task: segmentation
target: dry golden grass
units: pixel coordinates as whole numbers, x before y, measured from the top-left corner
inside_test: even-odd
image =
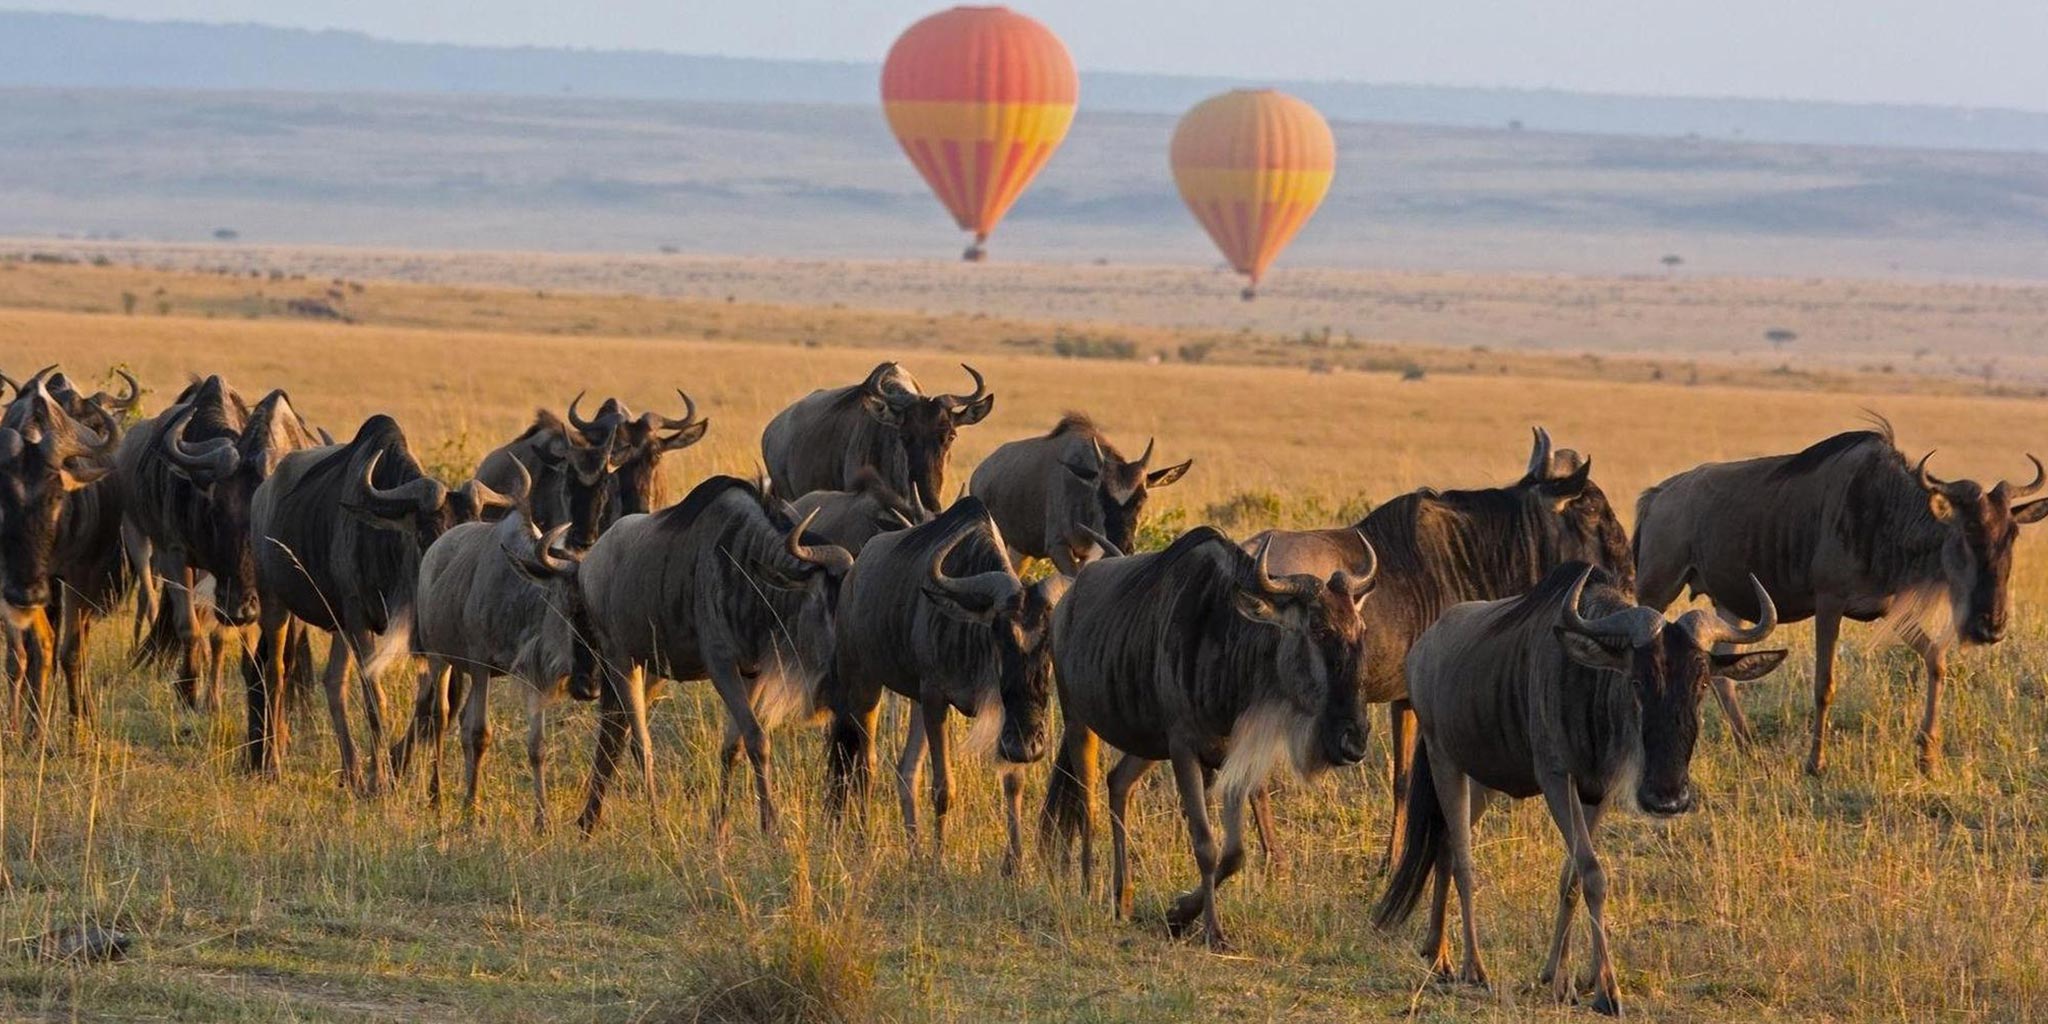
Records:
[[[818,742],[802,729],[777,736],[778,786],[790,832],[773,842],[741,828],[721,847],[707,828],[718,716],[706,688],[686,683],[656,710],[659,787],[651,806],[628,787],[598,836],[531,835],[517,743],[493,753],[479,819],[428,809],[417,791],[360,803],[334,785],[332,746],[309,714],[284,781],[259,784],[232,769],[239,708],[210,723],[179,714],[163,681],[125,669],[125,647],[109,628],[94,653],[108,712],[100,736],[46,757],[11,749],[4,778],[14,894],[0,909],[0,933],[24,936],[84,917],[115,921],[142,939],[136,961],[106,968],[0,965],[0,1016],[226,1020],[1156,1019],[1566,1019],[1534,988],[1560,847],[1540,807],[1491,816],[1482,828],[1482,936],[1501,990],[1493,996],[1431,988],[1411,951],[1420,925],[1383,938],[1366,922],[1386,797],[1379,772],[1348,772],[1287,790],[1278,801],[1291,860],[1253,869],[1224,891],[1222,911],[1242,952],[1225,958],[1162,937],[1157,908],[1191,879],[1192,861],[1163,770],[1136,800],[1138,923],[1121,923],[1033,858],[1022,881],[998,878],[999,814],[990,770],[963,765],[944,869],[914,863],[879,792],[866,836],[831,833],[820,818]],[[1854,629],[1845,650],[1830,776],[1810,781],[1797,773],[1810,697],[1810,630],[1788,628],[1794,659],[1750,698],[1763,749],[1753,764],[1734,756],[1712,711],[1695,770],[1707,806],[1672,824],[1615,820],[1600,839],[1616,894],[1608,905],[1625,1000],[1649,1019],[2022,1020],[2048,1014],[2047,772],[2038,747],[2048,650],[2048,561],[2032,539],[2018,555],[2016,627],[2004,645],[1959,655],[1945,714],[1949,762],[1931,779],[1912,768],[1912,660]],[[2000,399],[1589,382],[1546,376],[1311,375],[1299,369],[1138,364],[976,353],[999,399],[990,421],[961,434],[956,479],[995,443],[1045,429],[1063,408],[1090,409],[1127,444],[1156,433],[1163,455],[1197,461],[1161,511],[1193,522],[1226,501],[1294,522],[1414,487],[1494,484],[1519,475],[1531,423],[1595,457],[1597,477],[1626,512],[1639,488],[1700,460],[1788,449],[1856,424],[1863,405],[1891,416],[1909,450],[1939,447],[1942,473],[2019,476],[2048,424],[2048,406]],[[726,338],[581,336],[0,309],[0,367],[13,372],[60,359],[76,373],[125,362],[163,399],[189,372],[221,372],[247,393],[286,386],[307,418],[345,436],[370,411],[392,411],[437,462],[471,462],[543,403],[558,406],[578,388],[648,406],[686,386],[714,422],[707,442],[673,459],[672,492],[714,471],[751,472],[765,418],[808,389],[852,380],[898,350],[770,345]],[[588,761],[589,715],[570,707],[552,733],[558,820],[565,820]],[[928,387],[960,387],[953,359],[931,351],[909,359]],[[501,733],[519,718],[506,696],[495,708]]]

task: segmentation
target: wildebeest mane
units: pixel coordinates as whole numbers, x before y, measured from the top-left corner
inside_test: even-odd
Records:
[[[994,533],[993,523],[983,502],[971,495],[960,498],[927,525],[905,533],[898,549],[899,556],[919,565],[962,531],[985,522]],[[943,570],[949,575],[958,576],[1007,568],[1007,557],[998,545],[963,542],[949,556]]]
[[[1591,619],[1615,610],[1616,603],[1633,603],[1620,594],[1615,577],[1605,569],[1579,560],[1559,564],[1532,589],[1499,610],[1490,623],[1492,630],[1499,633],[1513,632],[1534,620],[1553,620],[1580,576],[1590,567],[1592,572],[1581,600],[1581,610]]]
[[[295,560],[316,574],[335,563],[334,554],[347,551],[349,569],[356,577],[347,588],[363,599],[374,631],[383,632],[383,613],[405,600],[413,585],[410,556],[415,543],[411,536],[363,522],[344,510],[337,519],[336,506],[360,478],[364,465],[380,452],[371,480],[378,488],[395,488],[425,475],[410,452],[401,428],[388,416],[380,414],[367,419],[351,441],[313,459],[290,488],[278,495],[275,522],[335,527],[294,530],[290,542]],[[326,585],[338,589],[342,581],[331,581]],[[334,602],[339,595],[330,593],[325,598]],[[369,600],[373,594],[383,601]]]
[[[529,440],[540,434],[552,432],[561,434],[566,437],[570,436],[569,428],[561,417],[548,409],[541,408],[536,410],[534,420],[511,443],[516,443]]]
[[[1782,480],[1806,475],[1815,472],[1839,456],[1868,444],[1882,444],[1903,463],[1903,456],[1897,454],[1893,429],[1890,422],[1872,412],[1871,416],[1876,429],[1843,432],[1817,442],[1795,454],[1774,470],[1772,480]]]
[[[1413,607],[1423,623],[1432,621],[1452,604],[1527,590],[1537,567],[1547,560],[1541,547],[1546,533],[1519,496],[1509,489],[1486,489],[1470,491],[1419,491],[1395,497],[1369,513],[1358,525],[1379,558],[1380,593],[1374,601],[1399,601]]]

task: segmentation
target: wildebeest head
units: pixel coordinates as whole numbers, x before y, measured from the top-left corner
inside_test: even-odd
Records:
[[[1156,440],[1149,437],[1143,453],[1135,460],[1125,460],[1084,415],[1069,414],[1055,427],[1052,437],[1070,433],[1072,440],[1062,448],[1059,464],[1065,478],[1056,485],[1060,492],[1055,505],[1065,513],[1067,542],[1078,547],[1086,545],[1085,535],[1076,526],[1099,523],[1099,532],[1121,551],[1134,548],[1138,523],[1152,488],[1168,486],[1178,481],[1192,465],[1192,460],[1155,469],[1150,466]]]
[[[238,626],[254,621],[258,610],[254,555],[249,542],[251,509],[255,492],[285,455],[313,441],[283,389],[273,390],[246,414],[238,433],[227,415],[231,404],[239,401],[217,377],[210,377],[172,414],[158,441],[166,466],[196,487],[207,508],[203,519],[207,536],[193,540],[206,546],[203,556],[216,581],[216,600],[221,613]],[[211,436],[195,442],[187,435],[197,416],[212,424]]]
[[[423,552],[445,531],[460,523],[481,520],[488,512],[518,507],[528,496],[523,492],[506,496],[473,478],[454,490],[425,474],[408,450],[402,433],[388,416],[379,415],[367,420],[350,446],[360,460],[360,474],[343,485],[342,506],[374,527],[410,534],[418,550]],[[522,478],[530,488],[530,479],[521,467]]]
[[[590,639],[592,635],[579,578],[584,551],[563,546],[571,524],[559,524],[544,534],[528,522],[526,534],[530,544],[515,548],[508,542],[505,553],[515,567],[545,592],[548,612],[539,630],[520,646],[518,672],[541,687],[565,677],[570,694],[578,700],[595,700],[600,692],[602,664]]]
[[[39,375],[0,417],[0,527],[0,597],[14,614],[47,605],[51,596],[49,585],[59,536],[59,521],[68,495],[93,483],[111,471],[119,430],[113,418],[94,403],[81,407],[92,425],[74,420],[49,393]]]
[[[1576,560],[1603,567],[1614,573],[1624,587],[1633,587],[1634,567],[1629,538],[1602,489],[1591,480],[1592,459],[1569,449],[1554,449],[1547,431],[1537,426],[1527,473],[1510,490],[1531,506],[1549,534],[1548,565]]]
[[[1583,665],[1622,673],[1628,678],[1639,718],[1641,751],[1634,798],[1643,812],[1668,817],[1689,811],[1694,799],[1689,770],[1699,728],[1699,702],[1714,676],[1747,682],[1771,672],[1786,657],[1785,649],[1715,654],[1716,644],[1744,645],[1762,642],[1776,628],[1777,610],[1761,584],[1751,577],[1761,617],[1753,626],[1731,626],[1704,609],[1687,610],[1674,623],[1654,610],[1637,605],[1621,590],[1609,592],[1606,613],[1589,620],[1580,607],[1593,567],[1582,568],[1563,605],[1555,633],[1569,658]]]
[[[708,430],[709,419],[699,419],[694,401],[680,389],[676,391],[686,407],[682,418],[669,418],[650,411],[634,418],[625,404],[614,398],[607,398],[593,419],[585,420],[579,415],[580,392],[568,407],[569,420],[587,444],[615,449],[617,506],[612,516],[644,514],[653,508],[660,460],[664,454],[691,446],[701,440]]]
[[[860,387],[860,401],[869,416],[898,435],[907,467],[908,483],[925,508],[937,513],[942,507],[946,468],[958,427],[980,423],[992,410],[994,399],[980,373],[963,363],[962,367],[974,379],[975,391],[967,396],[948,394],[927,396],[908,389],[884,386],[896,373],[897,363],[882,363],[874,369]]]
[[[996,687],[1004,715],[996,750],[1003,760],[1018,764],[1034,762],[1044,755],[1048,714],[1053,685],[1053,667],[1050,631],[1053,610],[1069,581],[1058,574],[1026,586],[1004,561],[1000,568],[958,577],[948,574],[944,563],[975,531],[962,530],[930,557],[921,591],[942,611],[955,619],[990,630],[998,656]],[[983,514],[976,528],[995,529]],[[1003,551],[999,536],[991,539],[995,551]]]
[[[1277,628],[1284,638],[1277,651],[1276,678],[1295,689],[1287,695],[1297,710],[1318,717],[1321,755],[1330,765],[1346,765],[1362,760],[1366,752],[1366,725],[1358,699],[1364,675],[1364,623],[1361,610],[1377,579],[1377,557],[1368,541],[1364,547],[1371,561],[1361,575],[1338,570],[1325,580],[1309,575],[1271,576],[1266,565],[1271,536],[1262,539],[1256,554],[1243,559],[1234,604],[1239,614],[1250,621]]]
[[[2048,499],[2015,504],[2040,492],[2048,478],[2040,460],[2028,454],[2036,473],[2031,483],[2018,486],[2002,481],[1988,491],[1972,480],[1945,481],[1932,476],[1926,468],[1932,452],[1921,459],[1915,470],[1933,516],[1948,529],[1941,559],[1956,627],[1965,643],[1995,643],[2004,637],[2011,605],[2010,580],[2014,546],[2021,525],[2038,522],[2048,514]]]

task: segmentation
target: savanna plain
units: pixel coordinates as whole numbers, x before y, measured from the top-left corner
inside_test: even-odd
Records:
[[[821,738],[799,725],[774,736],[783,832],[760,836],[744,816],[721,842],[710,827],[720,710],[704,684],[671,684],[654,710],[656,792],[628,787],[590,838],[567,826],[589,758],[595,716],[578,704],[550,712],[555,831],[533,832],[524,759],[506,742],[486,762],[485,798],[476,816],[428,805],[419,774],[383,799],[355,799],[338,786],[333,746],[309,703],[283,779],[259,782],[238,772],[239,693],[212,719],[183,712],[161,674],[128,667],[125,610],[97,635],[90,663],[103,707],[98,730],[45,746],[5,745],[5,937],[92,921],[136,936],[130,960],[98,967],[0,958],[0,1016],[19,1019],[672,1021],[1585,1019],[1534,984],[1552,908],[1560,841],[1540,806],[1491,813],[1479,828],[1480,915],[1497,991],[1437,988],[1415,954],[1421,924],[1384,936],[1368,924],[1387,818],[1383,719],[1366,766],[1284,786],[1275,801],[1285,856],[1261,856],[1221,894],[1236,950],[1223,956],[1165,937],[1159,911],[1194,875],[1168,773],[1154,772],[1133,801],[1137,920],[1113,921],[1106,899],[1034,854],[1016,880],[998,873],[1003,833],[992,766],[960,764],[942,864],[913,852],[880,785],[865,830],[834,829],[823,816]],[[1913,456],[1933,447],[1942,475],[2024,478],[2026,449],[2048,449],[2048,405],[1944,377],[1836,368],[1808,375],[1565,354],[1505,355],[1459,347],[1349,348],[1314,338],[1224,339],[1190,360],[1191,328],[1089,324],[1063,335],[1136,339],[1133,352],[1056,346],[1061,328],[1040,320],[437,285],[0,261],[0,368],[18,376],[51,361],[90,381],[118,364],[141,378],[154,411],[193,373],[219,372],[249,396],[284,386],[308,420],[345,437],[372,411],[394,414],[427,464],[449,478],[578,390],[672,413],[681,386],[713,421],[708,439],[665,463],[671,498],[712,472],[752,474],[766,418],[810,389],[856,381],[881,358],[902,358],[930,390],[962,388],[961,357],[985,373],[998,400],[989,420],[960,434],[953,480],[999,442],[1045,431],[1064,409],[1089,410],[1130,450],[1156,435],[1162,457],[1196,460],[1188,477],[1154,497],[1148,544],[1205,521],[1239,535],[1270,525],[1327,525],[1410,488],[1500,485],[1520,475],[1534,424],[1582,452],[1626,521],[1641,488],[1700,461],[1792,450],[1882,412]],[[1694,771],[1703,806],[1669,823],[1615,815],[1599,838],[1612,883],[1608,923],[1630,1013],[1654,1020],[2029,1020],[2048,1012],[2048,764],[2041,753],[2048,669],[2048,548],[2029,536],[2017,551],[2015,624],[2005,642],[1952,658],[1942,766],[1928,777],[1914,767],[1917,661],[1867,626],[1847,631],[1826,777],[1799,773],[1811,700],[1811,627],[1784,628],[1793,657],[1746,693],[1759,748],[1739,756],[1711,706]],[[497,735],[518,731],[516,685],[495,687]],[[1629,346],[1653,354],[1680,340],[1658,335]],[[414,680],[395,671],[386,689],[409,698]],[[1035,799],[1047,769],[1026,773]]]

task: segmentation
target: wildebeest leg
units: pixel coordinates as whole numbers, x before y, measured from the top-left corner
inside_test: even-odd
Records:
[[[1254,825],[1262,851],[1269,866],[1283,869],[1287,863],[1285,851],[1277,843],[1277,835],[1272,818],[1270,802],[1271,795],[1270,788],[1262,785],[1250,795],[1249,800]]]
[[[913,855],[918,850],[918,814],[916,808],[917,787],[922,773],[926,742],[926,727],[921,707],[911,707],[903,745],[896,767],[897,786],[902,819]]]
[[[1829,707],[1834,693],[1834,671],[1835,655],[1843,609],[1831,602],[1823,601],[1816,610],[1815,628],[1816,665],[1814,679],[1815,704],[1809,756],[1804,770],[1811,775],[1818,775],[1825,770],[1824,744],[1828,726]]]
[[[95,706],[89,678],[86,673],[85,658],[91,627],[90,611],[80,596],[67,588],[62,596],[63,627],[60,660],[66,684],[68,709],[72,723],[89,732],[93,726]]]
[[[257,643],[253,650],[245,653],[243,669],[247,710],[248,766],[251,771],[273,776],[281,771],[287,741],[284,708],[287,686],[286,665],[286,644],[290,617],[271,600],[261,606]]]
[[[175,629],[181,649],[179,671],[175,684],[181,703],[188,709],[198,710],[202,704],[198,689],[206,675],[206,664],[209,659],[206,631],[202,625],[195,591],[196,573],[180,561],[174,563],[173,573],[166,576],[171,613],[174,617]]]
[[[761,831],[772,834],[777,828],[777,812],[772,798],[769,738],[751,708],[752,687],[729,660],[714,659],[710,673],[714,687],[723,701],[754,771]],[[652,776],[649,770],[650,789]]]
[[[432,687],[430,717],[433,748],[432,762],[429,778],[429,802],[438,806],[441,797],[443,757],[451,716],[451,681],[455,673],[450,665],[438,659],[430,659],[423,675],[423,683],[430,677]]]
[[[1170,935],[1180,938],[1199,916],[1203,921],[1207,942],[1213,948],[1227,948],[1227,940],[1215,918],[1213,903],[1221,856],[1208,817],[1203,765],[1193,751],[1174,749],[1172,764],[1194,854],[1201,877],[1196,888],[1177,897],[1167,914],[1166,921]]]
[[[9,623],[0,627],[0,631],[4,631],[6,650],[5,670],[9,704],[8,712],[10,724],[17,728],[21,727],[22,706],[27,656],[21,632]]]
[[[622,693],[624,673],[608,668],[609,680],[600,689],[597,741],[585,804],[578,818],[578,827],[585,834],[592,832],[601,819],[602,806],[611,776],[616,772],[618,757],[631,729],[631,716]]]
[[[525,700],[528,717],[527,750],[534,795],[534,828],[537,833],[545,833],[548,827],[546,782],[545,777],[545,733],[547,696],[536,687],[530,685],[525,688]]]
[[[1596,1012],[1613,1015],[1620,1013],[1617,986],[1608,952],[1604,922],[1605,876],[1592,844],[1591,826],[1598,818],[1597,812],[1589,814],[1578,798],[1576,786],[1569,776],[1558,773],[1540,778],[1546,803],[1568,846],[1570,868],[1576,872],[1578,882],[1584,893],[1591,933],[1594,999],[1592,1007]],[[1553,960],[1560,959],[1555,948],[1563,934],[1562,929],[1553,942]],[[1561,974],[1553,977],[1553,985],[1561,984]],[[1561,914],[1564,894],[1561,886]]]
[[[642,667],[627,675],[626,708],[641,771],[644,797],[647,802],[651,821],[656,817],[657,807],[649,719],[648,673]]]
[[[1746,754],[1751,752],[1753,745],[1753,730],[1741,706],[1734,682],[1726,677],[1716,675],[1710,678],[1710,685],[1716,699],[1728,721],[1731,734],[1739,751]],[[1718,617],[1729,626],[1740,628],[1743,624],[1738,615],[1716,604],[1715,610]],[[1733,645],[1717,642],[1712,651],[1717,654],[1733,653]]]
[[[1126,753],[1120,758],[1107,777],[1106,789],[1112,840],[1112,897],[1115,916],[1119,919],[1127,919],[1132,915],[1133,897],[1128,866],[1128,851],[1129,845],[1126,815],[1130,791],[1155,762]],[[1084,857],[1084,884],[1089,865]]]
[[[1568,965],[1570,937],[1582,882],[1579,865],[1570,851],[1568,847],[1559,879],[1558,904],[1549,954],[1538,982],[1551,984],[1554,998],[1561,1003],[1572,996]],[[1581,803],[1579,807],[1580,814],[1589,835],[1597,827],[1604,805],[1598,804],[1589,805]]]
[[[1909,641],[1916,652],[1922,657],[1926,673],[1926,689],[1924,713],[1917,735],[1919,769],[1924,774],[1932,774],[1941,761],[1941,747],[1938,708],[1945,679],[1946,646],[1914,629],[1909,636]]]
[[[1451,883],[1450,861],[1447,856],[1439,855],[1432,871],[1432,895],[1424,942],[1418,951],[1421,958],[1428,962],[1433,976],[1440,980],[1448,981],[1454,973],[1448,936],[1448,901]]]
[[[439,723],[438,706],[446,686],[440,681],[441,661],[433,656],[424,656],[416,686],[412,712],[405,730],[391,748],[390,758],[395,777],[401,777],[409,773],[414,747],[423,742],[436,742],[435,731]]]
[[[1022,818],[1023,780],[1020,766],[1003,765],[998,767],[1006,813],[1009,840],[1002,865],[1003,877],[1015,877],[1020,873],[1023,853]]]
[[[31,737],[42,738],[49,724],[50,682],[56,656],[55,632],[50,622],[46,607],[31,610],[22,631],[27,658],[24,685],[27,696],[26,726]]]
[[[732,777],[740,758],[741,746],[738,722],[729,715],[725,718],[719,752],[720,769],[717,800],[714,805],[713,816],[714,834],[721,843],[729,836],[729,802],[732,785]]]
[[[1471,846],[1472,824],[1470,783],[1466,775],[1451,764],[1448,759],[1432,755],[1431,774],[1446,823],[1444,857],[1449,861],[1451,877],[1457,887],[1464,951],[1460,981],[1484,987],[1489,986],[1478,944],[1478,932],[1474,908],[1475,879]]]
[[[950,754],[945,725],[950,706],[943,697],[928,697],[921,705],[920,709],[931,768],[930,793],[933,811],[931,854],[934,864],[942,862],[945,817],[951,806]]]
[[[471,679],[462,708],[462,741],[465,757],[465,780],[464,811],[473,815],[479,805],[479,785],[481,762],[486,753],[490,738],[487,706],[490,672],[482,667],[470,667],[467,671]]]
[[[352,646],[337,631],[330,645],[330,653],[322,681],[329,711],[330,723],[341,758],[342,769],[341,782],[345,789],[361,792],[361,775],[355,747],[349,728],[346,704],[349,685],[349,667],[353,657]]]
[[[386,769],[388,752],[384,720],[387,703],[380,673],[371,671],[371,660],[378,638],[367,631],[359,631],[350,638],[359,675],[369,734],[366,750],[368,765],[365,782],[367,795],[383,793],[389,774]]]
[[[1384,857],[1379,869],[1382,874],[1398,861],[1405,832],[1408,802],[1407,794],[1411,765],[1416,750],[1418,733],[1416,716],[1410,702],[1405,699],[1398,699],[1388,704],[1389,732],[1393,763],[1391,778],[1392,809]]]

